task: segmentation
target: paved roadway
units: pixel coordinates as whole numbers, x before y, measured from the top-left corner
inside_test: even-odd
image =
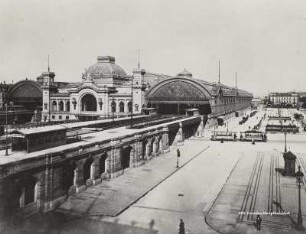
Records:
[[[275,158],[279,158],[280,163],[272,166],[283,167],[282,153],[284,148],[284,138],[283,134],[269,134],[269,143],[258,143],[254,146],[247,142],[229,142],[225,143],[204,141],[211,147],[199,157],[157,187],[123,213],[116,218],[125,223],[148,223],[154,219],[154,227],[161,233],[178,233],[178,229],[179,219],[183,218],[186,228],[186,233],[217,233],[210,226],[206,224],[204,218],[207,214],[223,186],[235,169],[235,165],[246,163],[247,167],[243,167],[239,170],[238,185],[243,188],[245,180],[250,176],[250,171],[248,167],[253,166],[255,156],[261,155],[266,160],[261,163],[269,172],[271,157]],[[305,137],[300,135],[293,135],[287,134],[288,147],[301,159],[306,151]],[[247,123],[243,125],[238,124],[240,117],[229,120],[229,130],[244,131],[249,127],[257,124],[264,113],[260,112],[249,119]],[[268,181],[275,178],[269,176],[268,172],[263,173],[260,188],[257,199],[259,208],[265,204],[267,192],[262,192],[265,188]],[[282,221],[279,221],[272,225],[268,224],[264,230],[273,232],[282,230],[289,231],[290,229],[288,219],[281,227]],[[294,189],[288,192],[283,187],[283,196],[289,195],[290,210],[294,212],[296,208],[297,199],[292,193]],[[249,227],[242,230],[251,232],[256,231],[252,224]],[[228,204],[229,209],[235,210],[233,204]],[[114,221],[114,218],[104,218],[105,221]],[[221,220],[216,225],[221,227],[223,224]],[[226,231],[226,229],[214,228],[219,231]],[[233,216],[238,217],[239,209]],[[229,226],[234,224],[235,220],[227,225]],[[219,211],[219,215],[223,213],[223,210]],[[230,215],[225,211],[223,215]],[[286,203],[285,198],[283,204]],[[234,200],[238,198],[233,197]]]
[[[178,233],[179,220],[183,219],[185,223],[186,233],[217,233],[205,224],[204,217],[209,208],[228,177],[232,169],[239,159],[240,155],[236,154],[229,156],[227,152],[220,150],[221,146],[220,143],[204,151],[201,155],[169,178],[116,218],[125,223],[132,223],[148,224],[154,220],[154,227],[161,233]],[[104,218],[104,220],[113,221],[115,218]]]

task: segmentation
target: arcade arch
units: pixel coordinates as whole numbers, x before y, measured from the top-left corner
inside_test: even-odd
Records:
[[[93,112],[97,111],[97,102],[95,97],[93,96],[95,95],[89,94],[85,94],[81,99],[81,111],[87,112],[88,111]]]

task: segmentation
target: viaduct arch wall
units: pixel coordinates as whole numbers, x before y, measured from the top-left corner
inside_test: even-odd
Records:
[[[182,142],[193,135],[198,136],[202,136],[203,128],[203,117],[198,117],[189,118],[151,127],[141,130],[134,134],[92,143],[86,143],[82,146],[68,146],[67,149],[50,153],[43,153],[35,157],[31,157],[18,161],[2,165],[0,165],[0,219],[18,219],[17,215],[22,216],[27,216],[42,211],[47,211],[54,208],[72,194],[81,192],[87,188],[100,183],[106,178],[110,179],[122,175],[124,169],[141,166],[150,160],[170,150],[169,146],[176,142]],[[24,185],[28,186],[27,194],[25,190]],[[30,178],[25,181],[24,178]]]

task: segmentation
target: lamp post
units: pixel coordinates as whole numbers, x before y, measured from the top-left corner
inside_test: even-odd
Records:
[[[133,79],[134,81],[133,77],[134,78],[132,75],[131,90],[131,128],[133,128]],[[128,108],[129,110],[129,105]]]
[[[8,156],[8,134],[7,136],[8,132],[8,103],[5,104],[6,108],[6,115],[5,113],[6,119],[5,133],[6,139],[6,143],[5,152],[5,156]]]
[[[114,97],[112,99],[111,109],[112,113],[112,122],[114,122],[114,114],[115,110],[116,106],[115,108],[116,105]]]
[[[286,141],[286,137],[287,133],[285,129],[284,131],[285,141],[284,151],[286,154],[287,150]]]
[[[298,187],[298,213],[296,229],[301,230],[305,229],[303,227],[302,213],[301,208],[301,185],[303,182],[303,176],[304,176],[303,172],[301,172],[300,168],[301,168],[299,164],[298,168],[298,172],[296,174],[296,180]]]

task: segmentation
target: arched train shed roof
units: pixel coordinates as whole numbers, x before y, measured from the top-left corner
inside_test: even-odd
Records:
[[[23,98],[27,99],[32,98],[41,98],[42,100],[42,90],[40,85],[36,82],[32,80],[22,80],[13,85],[9,90],[10,97],[13,98],[11,99],[17,98],[21,100]]]
[[[194,79],[183,78],[177,77],[173,77],[175,78],[170,78],[162,81],[158,83],[151,88],[146,95],[146,99],[152,102],[179,102],[177,101],[184,102],[204,102],[208,103],[211,98],[211,93],[210,89],[201,83]]]

